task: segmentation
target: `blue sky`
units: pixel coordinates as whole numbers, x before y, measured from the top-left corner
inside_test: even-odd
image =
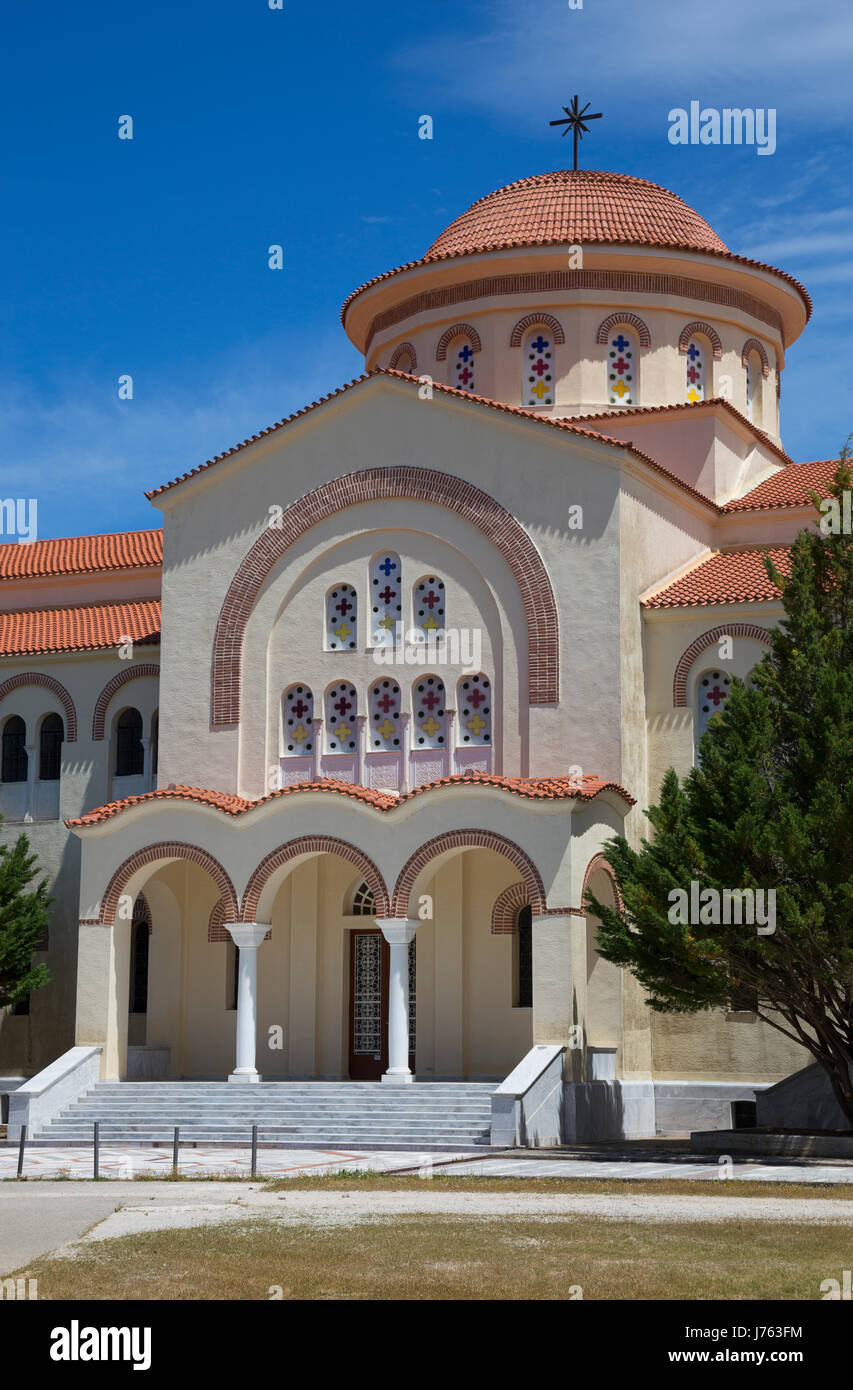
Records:
[[[49,1],[7,9],[2,27],[0,253],[5,274],[0,318],[0,496],[38,496],[40,536],[75,534],[158,524],[142,492],[203,461],[359,373],[362,363],[338,324],[341,300],[364,279],[423,253],[439,231],[474,199],[510,180],[570,162],[570,144],[547,126],[575,91],[605,113],[582,146],[582,166],[627,172],[670,186],[705,216],[733,250],[780,266],[801,278],[816,300],[813,322],[790,352],[783,382],[783,442],[797,460],[831,456],[853,427],[853,394],[847,385],[853,340],[853,241],[850,224],[853,10],[841,0],[813,8],[797,0],[723,0],[690,9],[674,0],[586,0],[574,11],[565,0],[399,6],[294,3],[270,11],[268,0],[186,0],[130,6],[91,0],[79,7]],[[704,106],[775,107],[778,149],[768,158],[747,147],[673,147],[667,142],[668,111],[696,99]],[[116,381],[125,372],[133,376],[134,400],[119,401]],[[267,247],[284,245],[284,270],[268,269]],[[134,141],[118,140],[118,118],[133,116]],[[417,139],[421,114],[433,115],[434,140]]]

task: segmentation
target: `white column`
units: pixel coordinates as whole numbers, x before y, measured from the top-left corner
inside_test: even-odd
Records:
[[[323,735],[324,737],[324,722],[322,718],[313,720],[312,727],[314,747],[313,768],[313,776],[315,780],[321,778],[323,774],[322,769]]]
[[[145,790],[153,790],[153,785],[151,767],[151,740],[148,736],[139,738],[143,748],[143,771]]]
[[[236,1067],[228,1078],[228,1082],[257,1083],[261,1079],[255,1065],[256,1057],[257,1011],[257,950],[269,929],[269,925],[254,922],[225,923],[239,951],[237,1008]]]
[[[416,934],[419,923],[417,919],[390,918],[374,920],[381,930],[390,948],[390,963],[388,1001],[389,1021],[388,1068],[382,1076],[382,1081],[394,1084],[409,1084],[415,1079],[408,1065],[409,1013],[408,946]]]
[[[402,764],[400,785],[398,789],[400,794],[404,795],[408,792],[410,785],[411,731],[411,717],[409,711],[402,711],[401,716],[402,750]]]
[[[446,709],[447,725],[448,774],[454,776],[457,772],[456,741],[456,730],[455,726],[456,716],[456,709]]]

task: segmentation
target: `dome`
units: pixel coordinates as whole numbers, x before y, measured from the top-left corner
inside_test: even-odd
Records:
[[[586,170],[559,170],[515,181],[479,199],[449,225],[430,246],[424,261],[518,246],[603,243],[655,246],[718,254],[729,250],[707,222],[678,196],[659,185],[624,174]]]

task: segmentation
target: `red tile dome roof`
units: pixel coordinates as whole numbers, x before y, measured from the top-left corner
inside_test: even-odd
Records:
[[[528,245],[604,243],[637,244],[725,254],[729,249],[707,222],[677,195],[659,185],[629,175],[591,170],[559,170],[515,181],[479,199],[449,225],[431,245],[424,259]]]

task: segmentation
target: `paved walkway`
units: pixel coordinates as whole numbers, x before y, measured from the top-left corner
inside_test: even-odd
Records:
[[[451,1172],[460,1176],[575,1179],[582,1178],[656,1179],[669,1178],[715,1181],[725,1178],[776,1182],[853,1183],[853,1162],[723,1160],[712,1156],[698,1158],[682,1147],[651,1143],[634,1145],[593,1146],[535,1156],[510,1152],[477,1156],[425,1150],[421,1153],[335,1149],[258,1149],[258,1175],[262,1177],[355,1170],[380,1171],[418,1171],[425,1175]],[[172,1168],[172,1147],[101,1145],[100,1176],[128,1182],[147,1174],[168,1175]],[[92,1146],[46,1148],[34,1147],[25,1152],[23,1175],[29,1178],[90,1178],[94,1175]],[[197,1146],[180,1149],[179,1172],[189,1176],[250,1177],[250,1153],[248,1149]],[[0,1146],[0,1180],[16,1178],[17,1148]]]

